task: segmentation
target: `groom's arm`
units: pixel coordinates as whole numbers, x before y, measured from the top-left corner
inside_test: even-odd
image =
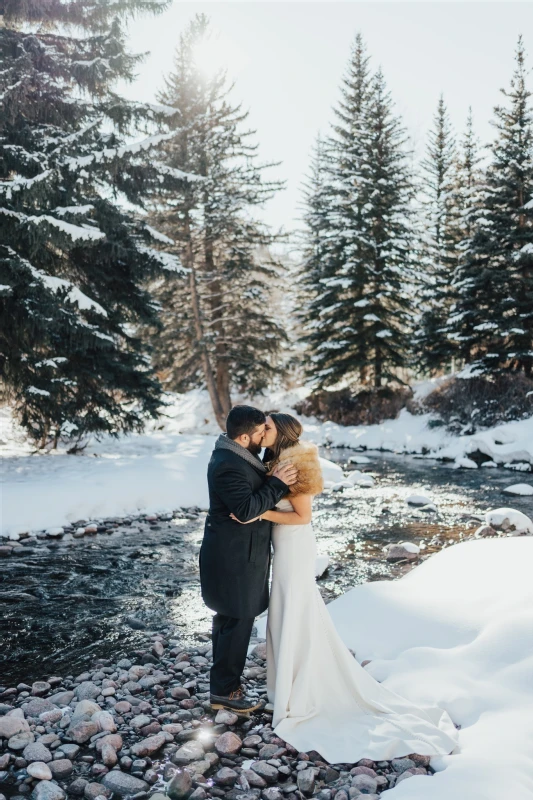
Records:
[[[268,510],[273,508],[288,491],[289,486],[277,477],[272,476],[267,478],[263,486],[254,492],[245,475],[238,469],[229,467],[226,463],[214,475],[214,488],[223,501],[240,522],[246,522],[260,516]]]

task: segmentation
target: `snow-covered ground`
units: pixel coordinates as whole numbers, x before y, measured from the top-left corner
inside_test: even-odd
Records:
[[[437,705],[446,709],[460,726],[460,754],[432,759],[431,765],[439,771],[434,777],[414,776],[381,796],[397,800],[512,800],[523,800],[533,797],[533,588],[531,577],[533,539],[528,537],[468,541],[440,551],[399,580],[360,584],[327,606],[346,644],[355,651],[358,661],[370,659],[369,672],[393,690],[420,705]]]
[[[417,775],[382,794],[382,798],[418,800],[523,800],[533,797],[533,585],[531,578],[533,539],[522,537],[498,539],[472,540],[438,552],[400,579],[360,584],[327,606],[344,641],[355,653],[359,662],[369,659],[368,672],[391,689],[418,704],[446,708],[454,722],[461,726],[458,754],[431,759],[431,766],[439,772],[432,778]],[[266,616],[257,621],[258,636],[265,637]]]
[[[5,535],[56,526],[81,519],[87,520],[142,511],[157,511],[194,506],[207,507],[205,472],[210,452],[219,429],[214,419],[206,392],[194,391],[184,395],[172,395],[164,418],[149,425],[145,433],[128,435],[117,439],[107,437],[88,446],[82,455],[70,456],[63,450],[49,454],[34,454],[22,433],[12,422],[7,407],[0,410],[3,493],[1,532]],[[320,444],[424,454],[430,457],[453,459],[458,467],[478,468],[468,456],[479,449],[493,459],[484,465],[511,465],[526,470],[533,469],[533,418],[505,424],[472,436],[452,436],[441,428],[428,428],[429,415],[414,416],[403,410],[397,419],[373,426],[343,426],[310,418],[302,418],[307,438]],[[267,398],[256,398],[255,403],[263,408],[290,411],[295,403],[306,394],[301,390],[273,393]]]

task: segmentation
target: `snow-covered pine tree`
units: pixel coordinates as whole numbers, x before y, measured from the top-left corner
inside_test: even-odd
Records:
[[[4,26],[0,31],[0,269],[2,324],[2,368],[4,387],[19,419],[40,447],[64,437],[78,441],[88,433],[115,433],[141,428],[146,416],[156,416],[162,389],[150,370],[149,360],[136,329],[139,324],[157,323],[157,307],[144,284],[164,269],[181,270],[178,259],[155,248],[151,228],[125,208],[140,208],[144,192],[155,180],[167,180],[148,161],[146,154],[162,139],[146,135],[161,114],[175,112],[127,102],[113,91],[117,80],[132,80],[139,57],[127,52],[121,21],[135,13],[161,11],[167,0],[29,0],[4,3]],[[144,138],[132,142],[133,132]]]
[[[326,169],[329,174],[326,209],[320,215],[327,220],[320,246],[327,254],[316,274],[314,294],[308,317],[308,340],[311,352],[309,374],[321,388],[331,386],[345,380],[358,380],[380,386],[384,380],[398,379],[397,370],[407,366],[412,302],[408,287],[412,280],[413,252],[412,211],[413,183],[406,144],[406,135],[399,119],[394,115],[392,102],[381,70],[373,77],[369,76],[368,62],[362,37],[358,35],[342,86],[342,100],[336,114],[338,121],[328,142]],[[316,237],[308,223],[310,244]],[[308,199],[308,215],[313,210]]]
[[[369,59],[362,35],[358,33],[353,45],[348,66],[340,87],[341,98],[334,110],[335,118],[331,135],[317,143],[312,158],[311,173],[305,187],[305,226],[302,283],[307,289],[307,300],[303,308],[304,337],[312,356],[308,365],[308,377],[322,387],[334,385],[349,375],[358,377],[366,383],[368,366],[367,338],[361,334],[364,329],[364,306],[358,304],[363,296],[366,282],[365,264],[368,260],[369,239],[364,208],[368,198],[368,164],[369,134],[367,113],[371,82]]]
[[[173,71],[168,77],[159,101],[179,112],[173,129],[176,135],[165,143],[159,169],[180,180],[184,172],[198,174],[199,180],[189,183],[185,192],[177,193],[171,189],[153,194],[153,223],[175,241],[175,251],[190,274],[187,286],[169,278],[158,281],[156,293],[162,308],[163,331],[152,337],[156,364],[168,387],[180,391],[196,387],[207,387],[217,422],[223,427],[226,416],[232,405],[232,389],[253,393],[263,390],[278,372],[278,351],[285,338],[283,320],[272,306],[272,290],[278,279],[278,268],[268,251],[277,237],[255,218],[254,211],[282,187],[279,182],[264,180],[263,171],[269,164],[257,165],[257,146],[250,141],[256,132],[244,128],[248,114],[228,99],[231,90],[224,69],[210,74],[202,68],[201,54],[209,45],[211,33],[208,17],[198,13],[180,37]]]
[[[451,336],[459,343],[464,359],[475,373],[495,373],[505,370],[522,371],[530,377],[533,370],[533,202],[533,118],[531,106],[531,94],[526,84],[525,50],[520,36],[516,52],[516,65],[509,90],[501,90],[507,102],[495,108],[496,139],[491,147],[491,161],[487,170],[484,208],[478,213],[472,236],[459,265],[457,284],[458,297],[451,320]]]
[[[454,350],[453,344],[446,334],[446,325],[453,301],[453,279],[458,260],[458,244],[460,239],[459,214],[456,191],[457,173],[457,156],[455,140],[444,99],[441,94],[429,135],[425,158],[421,161],[421,194],[420,198],[422,239],[420,256],[421,278],[418,299],[419,317],[413,343],[414,364],[424,372],[433,373],[449,366]]]

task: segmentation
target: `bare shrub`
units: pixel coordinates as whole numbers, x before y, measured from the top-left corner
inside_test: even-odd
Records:
[[[314,416],[323,420],[329,420],[342,425],[378,424],[387,419],[394,419],[412,396],[412,390],[406,387],[388,386],[364,389],[355,392],[348,388],[336,391],[317,391],[295,406],[296,413],[308,416]]]
[[[479,376],[466,379],[454,377],[443,383],[418,403],[420,409],[434,413],[451,432],[466,434],[472,433],[481,428],[493,426],[501,423],[524,418],[533,415],[533,380],[520,373],[502,373],[495,376]]]

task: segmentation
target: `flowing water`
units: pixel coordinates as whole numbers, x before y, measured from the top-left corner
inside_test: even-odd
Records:
[[[199,593],[198,556],[205,514],[200,512],[165,521],[130,520],[130,524],[108,521],[108,532],[80,539],[41,539],[0,563],[0,685],[10,686],[54,675],[75,675],[86,669],[94,658],[108,658],[131,653],[146,641],[146,633],[170,625],[186,643],[209,638],[211,612],[203,606]],[[533,517],[533,497],[511,497],[502,491],[511,484],[530,480],[530,476],[501,469],[456,470],[432,460],[367,452],[368,464],[354,465],[375,477],[375,486],[328,493],[315,501],[314,521],[319,553],[330,558],[329,570],[318,583],[327,602],[357,583],[399,577],[413,565],[386,562],[383,545],[408,540],[425,546],[422,554],[429,554],[471,536],[486,510],[509,505]],[[426,494],[437,505],[437,512],[421,511],[405,503],[410,494]],[[345,467],[354,451],[333,449],[322,453]]]

